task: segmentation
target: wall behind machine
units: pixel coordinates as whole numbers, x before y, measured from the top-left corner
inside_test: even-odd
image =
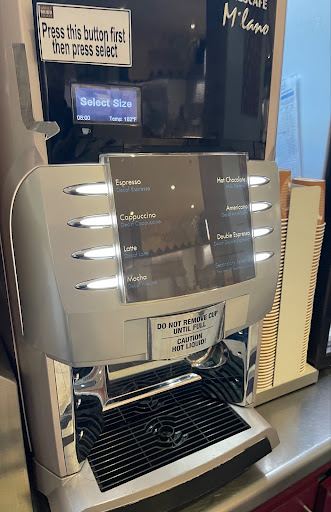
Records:
[[[330,120],[331,104],[331,71],[330,46],[331,42],[330,29],[331,7],[330,0],[320,0],[316,3],[309,0],[288,0],[284,58],[283,67],[283,80],[294,75],[298,77],[299,113],[299,126],[301,138],[302,166],[302,175],[306,177],[321,178],[323,174],[325,155]]]

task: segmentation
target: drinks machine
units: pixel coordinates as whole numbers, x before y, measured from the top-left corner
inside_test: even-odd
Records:
[[[1,332],[17,368],[29,449],[32,454],[36,488],[47,497],[52,512],[135,510],[168,511],[222,485],[271,451],[278,443],[277,433],[250,407],[254,402],[259,320],[271,309],[278,275],[280,247],[280,216],[278,174],[274,156],[286,4],[284,0],[69,0],[63,1],[3,0],[0,7],[1,117],[1,237],[4,277],[1,300],[5,309],[8,301],[11,328]]]

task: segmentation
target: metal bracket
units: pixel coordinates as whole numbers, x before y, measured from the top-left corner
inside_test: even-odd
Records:
[[[16,75],[18,88],[21,114],[23,122],[27,130],[44,134],[46,139],[47,140],[59,133],[60,128],[57,122],[43,121],[35,121],[33,114],[31,92],[27,61],[25,45],[24,43],[16,43],[12,44],[16,71]]]

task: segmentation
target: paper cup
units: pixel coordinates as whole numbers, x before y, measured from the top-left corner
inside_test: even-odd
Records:
[[[281,218],[286,219],[288,218],[290,198],[291,172],[288,170],[279,170],[280,191],[281,213]]]
[[[318,225],[320,225],[324,224],[325,220],[325,195],[326,185],[325,180],[318,180],[310,178],[294,178],[292,181],[293,184],[305,186],[318,186],[321,190],[321,195],[319,208]]]

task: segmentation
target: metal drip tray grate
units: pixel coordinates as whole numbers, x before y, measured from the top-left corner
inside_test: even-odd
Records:
[[[101,491],[106,491],[204,448],[250,428],[227,404],[207,398],[201,393],[201,382],[197,382],[145,399],[108,411],[104,415],[104,430],[91,451],[88,459]]]

